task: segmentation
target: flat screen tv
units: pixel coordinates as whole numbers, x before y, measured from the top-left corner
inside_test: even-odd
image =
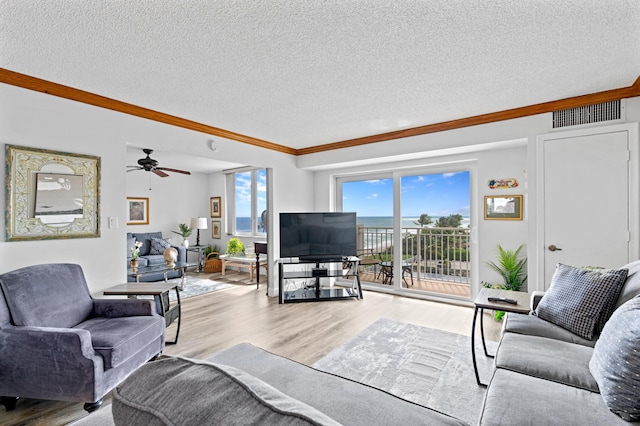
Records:
[[[339,260],[345,256],[355,256],[357,243],[356,216],[356,212],[312,212],[308,213],[280,213],[280,258],[287,258],[297,257],[302,260]]]

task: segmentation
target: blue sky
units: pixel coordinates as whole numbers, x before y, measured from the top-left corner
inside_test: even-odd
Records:
[[[404,176],[401,180],[401,205],[403,217],[419,217],[421,213],[426,213],[433,217],[460,214],[464,216],[469,216],[470,206],[470,195],[469,172],[465,172]],[[354,211],[360,216],[393,216],[393,179],[387,179],[347,182],[343,184],[343,211]]]

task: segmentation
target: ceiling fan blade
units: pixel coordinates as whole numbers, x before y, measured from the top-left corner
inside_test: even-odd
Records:
[[[163,167],[157,167],[156,170],[163,170],[171,172],[179,173],[187,175],[191,175],[191,173],[187,171]]]
[[[161,177],[168,177],[169,175],[160,170],[156,169],[152,171],[152,172]]]
[[[126,166],[130,169],[126,171],[128,172],[140,170],[143,170],[143,167],[135,166]]]

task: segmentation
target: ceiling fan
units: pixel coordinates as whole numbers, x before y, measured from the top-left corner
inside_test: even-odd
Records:
[[[165,177],[170,176],[164,171],[179,173],[187,175],[192,174],[188,171],[186,171],[170,168],[162,167],[158,167],[158,161],[149,157],[154,151],[150,149],[143,149],[143,153],[147,154],[145,158],[142,158],[137,161],[138,166],[126,166],[131,169],[126,172],[140,170],[144,170],[155,174],[161,177]]]

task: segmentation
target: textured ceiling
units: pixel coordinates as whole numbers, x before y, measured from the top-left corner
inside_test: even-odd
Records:
[[[0,5],[0,67],[293,148],[301,148],[461,118],[617,88],[630,86],[640,75],[640,2],[636,0],[423,0],[343,0],[271,1],[91,0],[1,0]]]

